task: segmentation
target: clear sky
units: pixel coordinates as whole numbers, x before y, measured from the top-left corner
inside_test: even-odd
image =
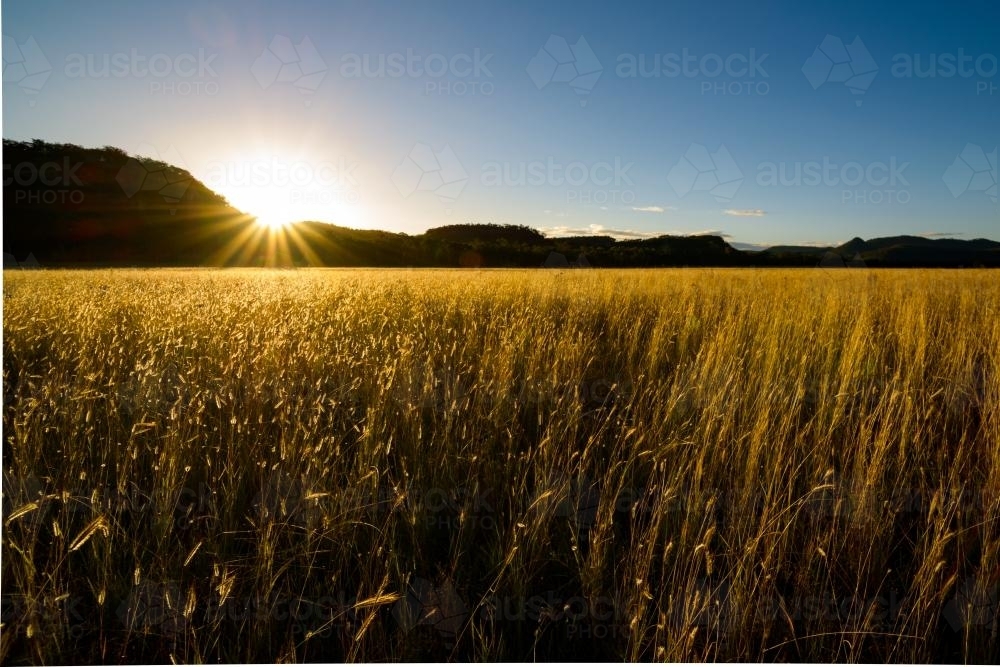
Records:
[[[88,2],[13,0],[3,3],[3,137],[114,146],[180,163],[243,210],[273,222],[307,218],[360,227],[417,232],[432,226],[469,221],[527,224],[551,232],[614,233],[618,236],[716,231],[742,243],[816,243],[908,233],[1000,238],[996,152],[1000,131],[1000,4],[994,1],[889,3],[856,0],[747,2],[419,2],[411,0]]]

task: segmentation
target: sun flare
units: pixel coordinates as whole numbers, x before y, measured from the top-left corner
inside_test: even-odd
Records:
[[[290,220],[279,217],[275,217],[270,215],[260,215],[256,217],[257,225],[271,231],[277,231],[285,229],[291,226],[294,223]]]
[[[235,207],[254,217],[260,227],[275,231],[287,228],[295,223],[306,221],[325,222],[346,227],[365,227],[365,217],[358,203],[360,198],[353,176],[339,161],[302,149],[271,147],[254,149],[233,154],[227,159],[214,163],[205,170],[205,183],[223,195]]]

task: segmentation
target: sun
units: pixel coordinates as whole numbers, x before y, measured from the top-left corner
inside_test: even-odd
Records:
[[[352,173],[335,159],[305,150],[276,150],[259,149],[236,152],[206,167],[203,180],[208,186],[222,195],[236,208],[255,218],[258,228],[273,231],[286,230],[302,221],[324,222],[347,227],[365,227],[366,218]]]
[[[257,225],[271,231],[276,231],[283,230],[291,226],[293,222],[285,218],[275,216],[270,214],[258,215],[256,218]]]

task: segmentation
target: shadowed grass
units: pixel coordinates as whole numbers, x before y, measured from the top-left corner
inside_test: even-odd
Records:
[[[1000,553],[1000,287],[988,271],[674,270],[624,271],[121,271],[4,273],[3,621],[0,657],[5,663],[607,659],[988,662],[997,657]]]

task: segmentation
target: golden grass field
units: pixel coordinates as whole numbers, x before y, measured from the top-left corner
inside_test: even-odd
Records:
[[[661,660],[990,662],[1000,656],[1000,281],[989,271],[811,270],[462,271],[216,270],[5,271],[3,285],[3,663],[362,661],[403,660]]]

